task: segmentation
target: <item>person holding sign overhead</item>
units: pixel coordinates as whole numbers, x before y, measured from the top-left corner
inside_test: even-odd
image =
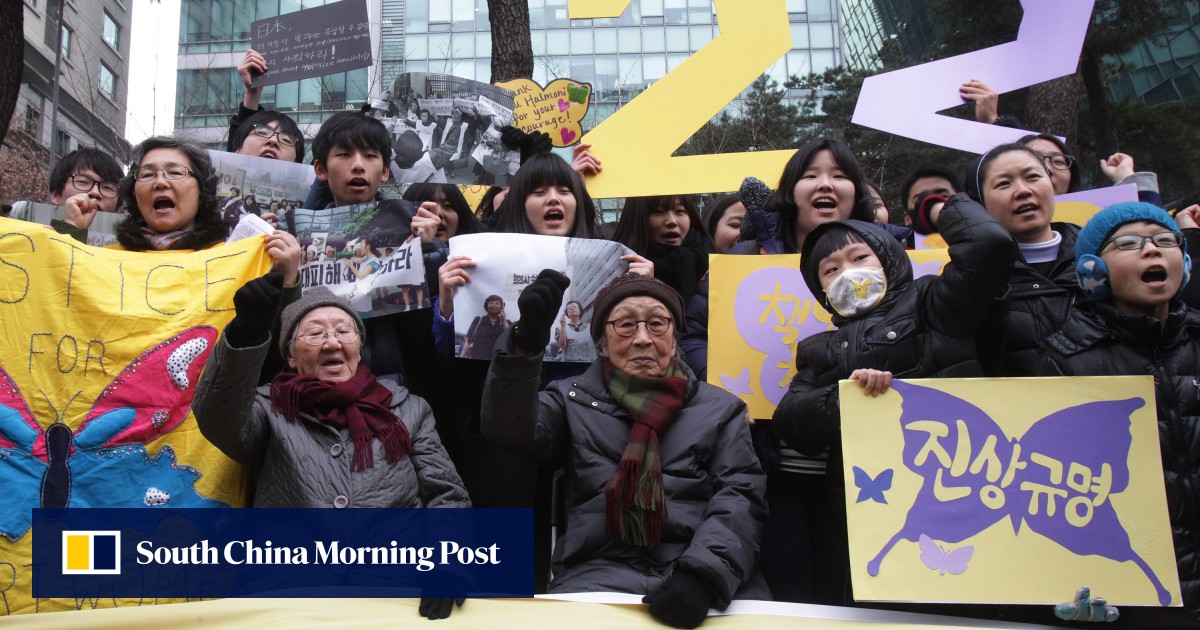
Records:
[[[259,103],[263,87],[253,87],[254,77],[267,71],[267,64],[262,55],[253,49],[249,49],[236,68],[246,90],[236,112],[230,119],[230,131],[226,151],[266,158],[303,163],[305,155],[304,137],[295,121],[281,112],[263,109]]]

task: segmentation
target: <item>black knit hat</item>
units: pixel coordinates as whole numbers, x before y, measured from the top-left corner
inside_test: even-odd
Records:
[[[684,328],[684,312],[682,299],[678,292],[668,285],[657,279],[634,272],[626,272],[601,288],[593,304],[593,317],[591,323],[591,335],[594,341],[598,341],[603,333],[610,311],[625,298],[637,296],[647,296],[658,300],[671,312],[677,333]]]
[[[342,309],[353,318],[361,341],[365,344],[365,327],[362,319],[346,300],[333,294],[329,289],[323,286],[318,286],[308,291],[298,300],[286,306],[281,315],[281,332],[279,341],[281,354],[286,359],[291,356],[290,345],[295,335],[295,329],[306,314],[317,308],[325,306],[332,306]]]

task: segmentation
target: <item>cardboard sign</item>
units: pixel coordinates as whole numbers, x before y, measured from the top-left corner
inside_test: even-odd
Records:
[[[893,382],[886,394],[869,398],[855,380],[840,383],[841,425],[853,592],[858,600],[1050,604],[1067,601],[1081,585],[1116,605],[1181,605],[1181,600],[1163,483],[1153,381],[1151,376],[1000,379],[932,379]]]
[[[269,70],[253,79],[253,86],[259,87],[332,74],[370,66],[372,62],[372,48],[366,0],[344,0],[331,4],[251,22],[251,47],[263,55]]]
[[[498,84],[515,92],[514,125],[530,134],[536,131],[547,133],[556,147],[567,147],[576,144],[582,134],[581,122],[586,115],[590,104],[591,87],[589,83],[557,78],[544,88],[534,81],[525,78]]]
[[[1091,17],[1094,0],[1059,0],[1052,2],[1022,0],[1023,16],[1016,41],[956,56],[869,77],[863,81],[852,122],[878,130],[942,146],[980,154],[997,145],[1015,140],[1033,132],[940,115],[936,113],[963,104],[958,88],[970,79],[980,79],[1000,94],[1074,73]]]
[[[555,269],[572,280],[551,330],[551,338],[543,358],[547,361],[590,362],[596,358],[590,334],[593,303],[601,287],[627,270],[628,264],[619,257],[633,252],[619,243],[598,239],[583,239],[521,234],[474,234],[453,237],[450,241],[450,256],[467,255],[477,264],[469,271],[471,280],[456,292],[454,301],[456,357],[491,360],[494,341],[504,330],[520,319],[518,300],[521,291],[536,279],[543,269]]]
[[[745,401],[753,418],[770,419],[795,374],[795,348],[800,339],[832,329],[832,317],[809,291],[800,271],[799,254],[742,256],[710,254],[710,292],[709,329],[710,341],[718,330],[721,342],[708,344],[708,382],[732,393]],[[949,259],[948,249],[907,251],[913,263],[915,277],[938,274]]]

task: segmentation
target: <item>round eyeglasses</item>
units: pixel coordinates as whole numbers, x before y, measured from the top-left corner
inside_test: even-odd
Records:
[[[348,344],[355,342],[359,336],[357,330],[337,330],[329,331],[315,327],[300,334],[295,337],[309,345],[316,346],[323,345],[329,336],[333,336],[339,343]]]
[[[608,320],[606,323],[610,325],[618,336],[626,338],[633,337],[636,333],[640,325],[644,324],[648,333],[653,336],[660,336],[670,329],[672,322],[671,318],[657,316],[648,318],[644,320],[637,320],[630,318],[624,318],[613,320]]]
[[[1069,170],[1074,162],[1075,158],[1070,155],[1059,153],[1044,155],[1043,157],[1044,161],[1053,168],[1057,170]]]

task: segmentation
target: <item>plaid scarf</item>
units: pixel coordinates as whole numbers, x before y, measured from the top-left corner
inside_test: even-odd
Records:
[[[348,428],[354,445],[354,453],[351,465],[353,471],[374,467],[371,438],[378,438],[382,444],[388,464],[393,464],[411,451],[411,441],[407,428],[391,410],[392,393],[378,381],[364,363],[360,363],[353,378],[342,382],[334,382],[292,372],[280,372],[273,380],[270,391],[272,409],[290,422],[295,422],[300,411],[310,412],[318,421],[337,428]]]
[[[648,378],[636,376],[615,368],[606,357],[602,362],[602,372],[605,384],[613,399],[634,418],[628,441],[615,473],[605,486],[607,534],[638,546],[649,547],[656,545],[661,540],[661,525],[666,513],[660,451],[660,436],[665,433],[684,405],[684,397],[688,384],[686,375],[676,361],[672,361],[664,378]]]
[[[173,245],[182,239],[194,233],[194,229],[190,228],[162,233],[155,232],[147,227],[142,227],[141,232],[142,236],[146,239],[151,249],[161,251],[172,249]]]

